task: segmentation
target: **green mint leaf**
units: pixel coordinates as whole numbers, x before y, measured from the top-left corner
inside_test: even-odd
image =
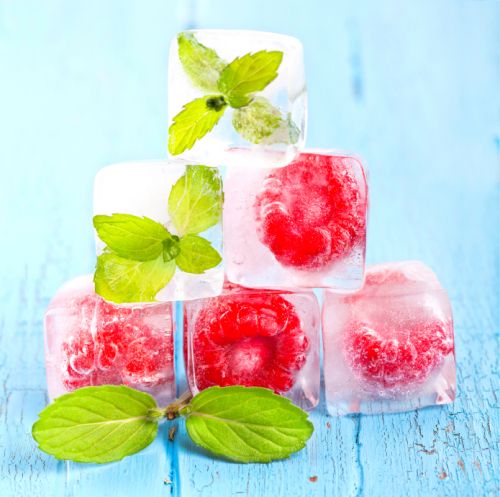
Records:
[[[221,118],[227,106],[225,100],[219,95],[210,95],[193,100],[185,105],[182,110],[173,118],[173,122],[169,128],[169,134],[168,149],[171,155],[178,155],[192,148],[196,141],[204,137],[207,133],[211,131]]]
[[[296,143],[299,137],[299,130],[290,117],[284,118],[279,110],[275,107],[266,99],[262,97],[257,97],[246,106],[235,110],[233,114],[232,122],[235,129],[245,140],[255,144],[267,144],[282,143],[291,144]]]
[[[282,61],[283,56],[283,52],[279,51],[267,51],[263,50],[256,53],[250,53],[236,59],[224,68],[218,82],[218,88],[221,93],[226,96],[231,106],[237,108],[247,105],[250,101],[252,97],[252,93],[265,89],[278,75],[278,69]]]
[[[193,84],[202,90],[209,92],[217,91],[217,83],[223,70],[227,63],[217,55],[216,51],[205,46],[197,41],[194,35],[188,32],[182,32],[177,37],[179,58],[187,75],[191,80]]]
[[[99,237],[108,247],[111,250],[121,257],[128,259],[139,261],[144,261],[156,259],[162,252],[163,248],[162,244],[163,240],[170,237],[168,230],[160,224],[147,217],[142,217],[126,214],[114,214],[110,216],[102,215],[94,216],[93,223]]]
[[[58,398],[51,404],[42,410],[32,429],[32,435],[41,450],[59,459],[90,463],[104,463],[120,460],[145,448],[156,438],[158,425],[153,416],[149,416],[149,411],[156,409],[156,402],[150,395],[124,386],[100,386],[82,388]]]
[[[187,235],[181,238],[179,245],[180,252],[176,259],[177,266],[184,272],[196,274],[202,274],[207,270],[217,266],[222,259],[219,253],[214,249],[209,241],[196,235]]]
[[[167,285],[174,275],[176,266],[174,260],[165,262],[162,254],[154,260],[146,261],[135,261],[123,258],[112,252],[104,252],[98,257],[94,276],[95,292],[107,300],[116,303],[155,302],[156,294]]]
[[[271,390],[255,387],[231,386],[233,387],[211,387],[197,394],[189,404],[180,411],[186,418],[186,427],[189,435],[195,443],[216,454],[238,462],[268,462],[273,460],[286,458],[293,453],[302,449],[313,432],[313,426],[307,418],[307,413],[294,405],[288,399],[274,394]]]
[[[222,181],[217,168],[198,165],[196,166],[187,166],[185,174],[175,183],[170,192],[168,202],[169,215],[177,231],[180,235],[201,233],[219,222],[222,212]]]
[[[173,235],[169,238],[163,240],[163,259],[165,263],[171,260],[176,258],[180,251],[179,244],[179,237]]]

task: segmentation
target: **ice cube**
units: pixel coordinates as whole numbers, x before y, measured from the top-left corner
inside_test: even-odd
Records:
[[[214,298],[196,300],[184,303],[184,324],[185,356],[188,381],[191,389],[194,393],[214,385],[224,386],[233,385],[256,386],[269,388],[288,397],[296,404],[306,409],[311,409],[318,404],[320,386],[319,353],[319,308],[314,292],[301,290],[287,291],[261,290],[250,289],[226,283],[223,294]]]
[[[212,171],[219,182],[217,194],[222,198],[220,177],[217,169],[203,166],[187,166],[181,161],[138,161],[111,165],[100,170],[96,176],[94,186],[94,215],[131,214],[137,216],[145,216],[165,226],[171,234],[182,237],[184,233],[179,232],[172,220],[169,196],[172,188],[182,177],[186,177],[189,168],[201,168]],[[222,263],[217,266],[206,270],[200,274],[185,272],[177,265],[174,275],[167,285],[156,296],[157,301],[172,301],[206,297],[221,294],[224,277]],[[214,224],[201,232],[192,231],[209,242],[218,254],[222,255],[222,234],[221,219],[214,219]],[[192,194],[191,213],[196,209],[201,209],[196,219],[200,219],[209,204],[203,197],[204,189],[209,190],[212,185],[198,184]],[[96,234],[96,247],[98,256],[106,248],[104,243]],[[186,189],[191,188],[194,184],[188,181]],[[186,193],[180,202],[188,198]]]
[[[169,153],[197,163],[220,166],[279,167],[288,164],[304,146],[306,131],[306,88],[302,44],[297,38],[279,34],[240,30],[193,30],[181,33],[171,43],[169,62],[168,93],[169,120],[171,124],[186,105],[198,99],[202,109],[207,111],[207,119],[214,118],[216,125],[190,147],[185,149],[188,132],[177,134],[172,126],[169,131]],[[249,54],[257,54],[250,67],[235,68],[234,64],[224,71],[230,63]],[[189,133],[197,136],[201,125],[196,129],[189,128]],[[273,63],[279,64],[276,77],[272,68]],[[272,52],[271,61],[262,51]],[[189,126],[189,122],[183,118],[182,127]]]
[[[136,305],[112,305],[95,294],[91,274],[73,279],[61,287],[52,300],[45,314],[45,354],[48,392],[51,399],[80,387],[108,384],[115,385],[126,385],[150,393],[163,405],[175,398],[176,391],[173,358],[173,325],[172,306],[170,302]]]
[[[456,388],[453,327],[452,312],[447,294],[430,268],[417,261],[405,261],[376,265],[367,268],[365,285],[359,292],[348,295],[326,290],[323,311],[324,372],[327,407],[330,414],[335,415],[354,413],[372,413],[405,411],[432,405],[449,403],[454,400]]]
[[[367,206],[367,187],[364,170],[360,161],[353,157],[326,151],[302,153],[294,162],[284,168],[247,170],[244,175],[236,170],[229,170],[225,181],[224,236],[225,258],[227,276],[230,281],[244,286],[270,288],[293,286],[304,287],[327,287],[345,290],[355,290],[361,286],[364,272]]]

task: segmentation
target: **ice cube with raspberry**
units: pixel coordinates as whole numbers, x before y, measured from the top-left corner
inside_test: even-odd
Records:
[[[431,405],[448,403],[454,400],[456,387],[455,376],[454,340],[452,312],[448,296],[433,271],[419,261],[404,261],[376,265],[367,268],[364,287],[354,294],[341,294],[330,291],[325,292],[323,316],[324,370],[327,406],[330,414],[395,412],[414,409]]]
[[[365,171],[359,159],[343,154],[324,151],[306,151],[284,168],[246,171],[245,176],[237,171],[230,170],[225,181],[224,244],[227,277],[232,282],[250,287],[269,288],[295,286],[311,288],[324,287],[350,291],[358,289],[361,285],[364,272],[368,195]]]
[[[173,326],[172,304],[168,302],[151,304],[115,305],[105,301],[95,293],[91,274],[73,279],[62,286],[51,301],[45,315],[45,351],[48,392],[51,399],[78,388],[94,385],[126,385],[152,394],[161,404],[175,398],[175,383],[173,357]]]
[[[190,389],[194,392],[216,385],[223,386],[236,385],[265,387],[290,398],[294,403],[309,410],[319,402],[319,307],[314,293],[306,290],[283,291],[273,290],[257,290],[226,283],[222,295],[212,298],[195,300],[184,303],[185,358]]]

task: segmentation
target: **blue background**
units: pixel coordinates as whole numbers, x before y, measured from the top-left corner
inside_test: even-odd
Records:
[[[1,178],[0,415],[0,493],[1,497],[74,496],[288,496],[491,496],[499,494],[499,395],[500,261],[500,2],[493,0],[352,1],[256,0],[241,2],[219,0],[0,0],[0,156]],[[30,435],[31,425],[46,401],[43,355],[42,316],[52,294],[66,279],[93,270],[94,256],[91,222],[92,179],[97,170],[110,162],[166,157],[167,46],[174,33],[187,27],[248,28],[282,32],[301,37],[305,47],[310,104],[308,145],[338,148],[355,152],[366,158],[370,171],[371,201],[368,254],[369,262],[416,258],[432,266],[449,291],[455,313],[459,391],[455,405],[396,415],[327,418],[323,403],[312,416],[316,430],[306,449],[287,461],[264,465],[236,465],[213,459],[191,445],[181,425],[174,443],[166,441],[165,433],[143,453],[115,464],[99,467],[59,462],[36,450]]]

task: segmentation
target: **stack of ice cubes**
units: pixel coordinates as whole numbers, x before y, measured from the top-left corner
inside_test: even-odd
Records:
[[[448,298],[433,271],[417,261],[393,262],[365,268],[368,193],[366,169],[358,156],[331,150],[306,149],[307,102],[302,43],[293,37],[253,31],[197,30],[181,32],[171,44],[169,67],[169,160],[122,163],[105,167],[96,176],[94,190],[94,220],[97,260],[95,274],[77,278],[62,287],[51,302],[45,318],[46,365],[50,397],[87,385],[124,384],[149,392],[164,404],[175,396],[173,301],[183,301],[184,354],[187,380],[193,393],[215,385],[263,386],[283,395],[307,410],[317,406],[320,396],[320,328],[323,335],[323,366],[327,409],[332,414],[393,412],[452,402],[455,394],[455,372],[453,322]]]

